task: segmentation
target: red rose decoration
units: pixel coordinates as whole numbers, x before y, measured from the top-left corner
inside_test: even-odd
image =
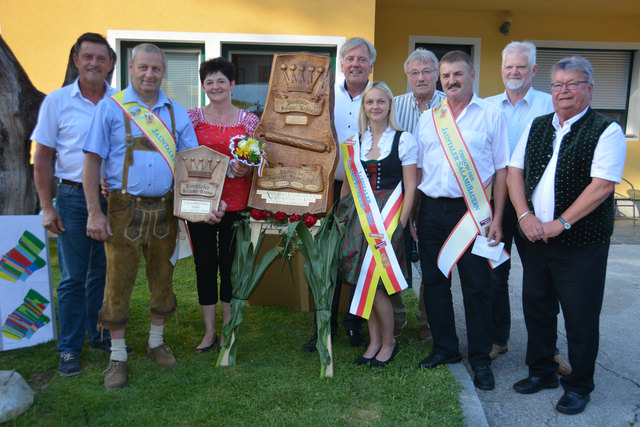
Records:
[[[309,228],[316,224],[317,220],[318,219],[314,216],[310,214],[306,214],[303,219],[304,222],[307,227]]]
[[[255,220],[266,220],[268,217],[268,213],[264,211],[255,209],[253,209],[250,214],[251,218],[252,218]]]
[[[300,220],[301,219],[301,215],[297,214],[292,214],[289,218],[289,222],[292,223]]]
[[[283,222],[287,220],[287,214],[283,212],[279,211],[280,212],[276,212],[273,216],[274,221],[279,222]]]

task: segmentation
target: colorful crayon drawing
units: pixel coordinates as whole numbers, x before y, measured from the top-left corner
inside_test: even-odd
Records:
[[[15,282],[19,279],[25,282],[30,275],[46,265],[46,261],[37,255],[44,249],[45,244],[33,234],[29,231],[25,231],[19,241],[17,246],[2,256],[0,263],[0,278],[10,281]]]
[[[24,302],[12,313],[7,318],[2,329],[3,334],[8,338],[19,340],[23,338],[30,338],[36,331],[50,322],[50,318],[42,313],[50,302],[36,291],[31,289],[24,298]]]

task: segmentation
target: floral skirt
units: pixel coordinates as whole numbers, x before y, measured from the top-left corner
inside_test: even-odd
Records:
[[[340,200],[336,212],[336,216],[340,222],[345,223],[345,230],[343,239],[340,247],[339,260],[339,274],[342,281],[354,286],[357,282],[368,245],[360,224],[352,195],[349,193]],[[400,223],[391,237],[391,243],[405,278],[408,279],[405,251],[405,247],[404,232]],[[381,211],[393,190],[381,190],[379,191],[373,191]],[[381,280],[378,285],[379,290],[385,288]]]

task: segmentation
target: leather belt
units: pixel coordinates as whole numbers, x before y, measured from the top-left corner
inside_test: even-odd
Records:
[[[82,183],[72,181],[65,179],[60,179],[60,183],[74,187],[81,189],[82,189],[83,185]]]

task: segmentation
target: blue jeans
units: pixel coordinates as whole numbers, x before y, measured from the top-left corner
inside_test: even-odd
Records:
[[[90,342],[100,342],[101,338],[96,326],[98,317],[98,312],[102,305],[106,271],[106,260],[103,243],[89,238],[86,231],[88,213],[83,189],[78,186],[59,183],[56,198],[56,208],[62,219],[66,231],[58,237],[58,257],[61,274],[61,279],[57,288],[58,314],[60,331],[57,348],[59,352],[70,352],[79,353],[83,347],[86,329]],[[101,205],[106,214],[106,200],[101,196]],[[103,338],[109,338],[109,332],[105,331]]]

